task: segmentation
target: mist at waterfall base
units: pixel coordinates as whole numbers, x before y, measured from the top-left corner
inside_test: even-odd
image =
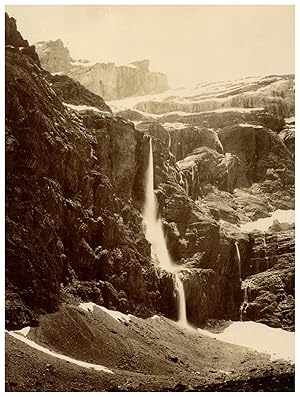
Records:
[[[150,136],[149,143],[149,158],[145,178],[145,201],[143,213],[143,217],[145,228],[145,236],[151,245],[151,255],[153,260],[156,265],[170,273],[174,274],[175,280],[175,287],[178,298],[178,322],[183,325],[187,326],[186,304],[184,288],[179,275],[180,268],[174,264],[169,254],[164,234],[162,222],[160,218],[157,214],[157,201],[154,190],[154,171],[153,160],[152,139]]]

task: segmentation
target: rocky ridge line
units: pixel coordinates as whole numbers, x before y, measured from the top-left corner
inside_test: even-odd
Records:
[[[89,90],[107,100],[112,99],[117,99],[125,97],[143,95],[164,92],[168,87],[167,75],[157,72],[150,72],[149,67],[151,61],[145,60],[132,62],[127,65],[117,65],[111,62],[107,63],[102,62],[92,63],[85,60],[75,61],[71,58],[69,50],[63,43],[61,39],[57,39],[59,40],[46,42],[39,42],[35,45],[39,56],[42,67],[51,73],[55,73],[64,74],[79,82]]]

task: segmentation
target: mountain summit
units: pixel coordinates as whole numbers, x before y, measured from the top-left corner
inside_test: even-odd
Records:
[[[102,62],[92,63],[86,60],[73,60],[70,55],[69,49],[65,47],[61,39],[57,39],[56,41],[40,42],[36,44],[37,51],[43,68],[52,73],[65,74],[78,81],[91,91],[101,96],[106,100],[113,99],[118,99],[126,97],[150,94],[160,93],[168,89],[167,75],[157,72],[150,72],[149,68],[150,64],[149,60],[134,61],[126,65],[117,65],[112,62]]]

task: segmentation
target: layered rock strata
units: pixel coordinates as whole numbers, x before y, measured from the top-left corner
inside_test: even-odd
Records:
[[[103,97],[105,99],[117,99],[125,97],[158,93],[165,91],[168,87],[168,82],[165,74],[157,72],[150,72],[149,68],[150,64],[149,60],[136,61],[125,65],[117,65],[112,62],[106,63],[102,62],[94,63],[84,60],[75,61],[71,58],[69,50],[63,43],[61,39],[55,41],[43,42],[38,42],[36,47],[42,67],[49,72],[54,73],[64,74],[79,82],[92,92]]]

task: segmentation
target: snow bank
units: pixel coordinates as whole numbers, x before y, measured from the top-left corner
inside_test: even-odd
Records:
[[[58,72],[53,72],[50,74],[54,76],[57,75],[62,75],[65,73],[62,71]]]
[[[20,330],[14,331],[21,334],[25,336],[26,337],[30,331],[30,326],[26,326],[28,327],[25,327]]]
[[[271,360],[281,359],[295,363],[295,333],[283,330],[279,328],[271,328],[266,325],[250,321],[244,322],[234,322],[227,327],[222,333],[218,334],[213,333],[206,330],[198,329],[199,332],[207,336],[217,339],[217,340],[233,344],[249,348],[261,353],[271,354]]]
[[[104,307],[95,305],[101,309],[108,314],[113,318],[118,321],[122,323],[130,322],[131,318],[136,318],[136,317],[130,314],[125,314],[118,311],[110,310]]]
[[[270,226],[272,226],[274,221],[277,220],[281,223],[287,223],[291,224],[295,222],[295,211],[293,210],[277,210],[270,214],[272,216],[265,218],[261,218],[256,221],[250,222],[245,223],[240,226],[240,230],[244,232],[250,232],[256,230],[263,231],[261,232],[266,232]]]
[[[76,61],[71,61],[72,66],[88,67],[92,66],[96,64],[96,62],[88,61],[86,62],[78,60]]]
[[[17,339],[37,350],[47,354],[51,356],[68,362],[85,368],[94,369],[98,371],[101,371],[109,373],[114,373],[106,367],[101,365],[90,363],[85,362],[78,360],[72,358],[52,351],[38,344],[15,331],[6,331],[7,333],[16,339]]]
[[[160,319],[160,316],[159,316],[155,314],[156,315],[154,315],[149,319],[155,320],[156,319]]]
[[[167,122],[161,125],[168,131],[171,130],[181,130],[190,127],[190,125],[189,124],[179,123],[181,122],[177,122],[171,123]]]
[[[102,306],[97,305],[92,302],[87,302],[89,303],[80,303],[79,307],[87,311],[92,312],[93,312],[94,308],[95,307],[96,307],[100,309],[111,316],[111,317],[120,322],[123,323],[129,322],[131,319],[132,318],[136,318],[134,315],[130,314],[125,314],[118,311],[110,310]]]
[[[90,110],[104,114],[111,115],[111,113],[107,111],[103,111],[97,108],[92,106],[82,105],[76,105],[70,104],[63,102],[64,106],[65,106],[74,110],[81,111]]]
[[[255,125],[247,123],[240,123],[239,126],[245,128],[251,127],[254,128],[259,128],[259,129],[263,128],[263,127],[259,125]]]
[[[288,125],[290,123],[294,123],[295,121],[295,116],[291,116],[293,117],[285,118],[285,121]]]
[[[181,171],[182,171],[191,167],[194,167],[196,164],[197,155],[191,155],[193,156],[189,156],[182,160],[179,160],[177,163],[178,166]]]
[[[81,303],[80,302],[79,307],[88,312],[93,312],[93,309],[95,305],[93,302],[86,302],[88,303],[84,302],[86,303]]]
[[[264,109],[260,107],[258,108],[245,108],[227,107],[222,107],[224,108],[214,109],[216,110],[204,111],[200,113],[222,113],[231,112],[246,113],[250,113],[256,111],[260,111]]]

